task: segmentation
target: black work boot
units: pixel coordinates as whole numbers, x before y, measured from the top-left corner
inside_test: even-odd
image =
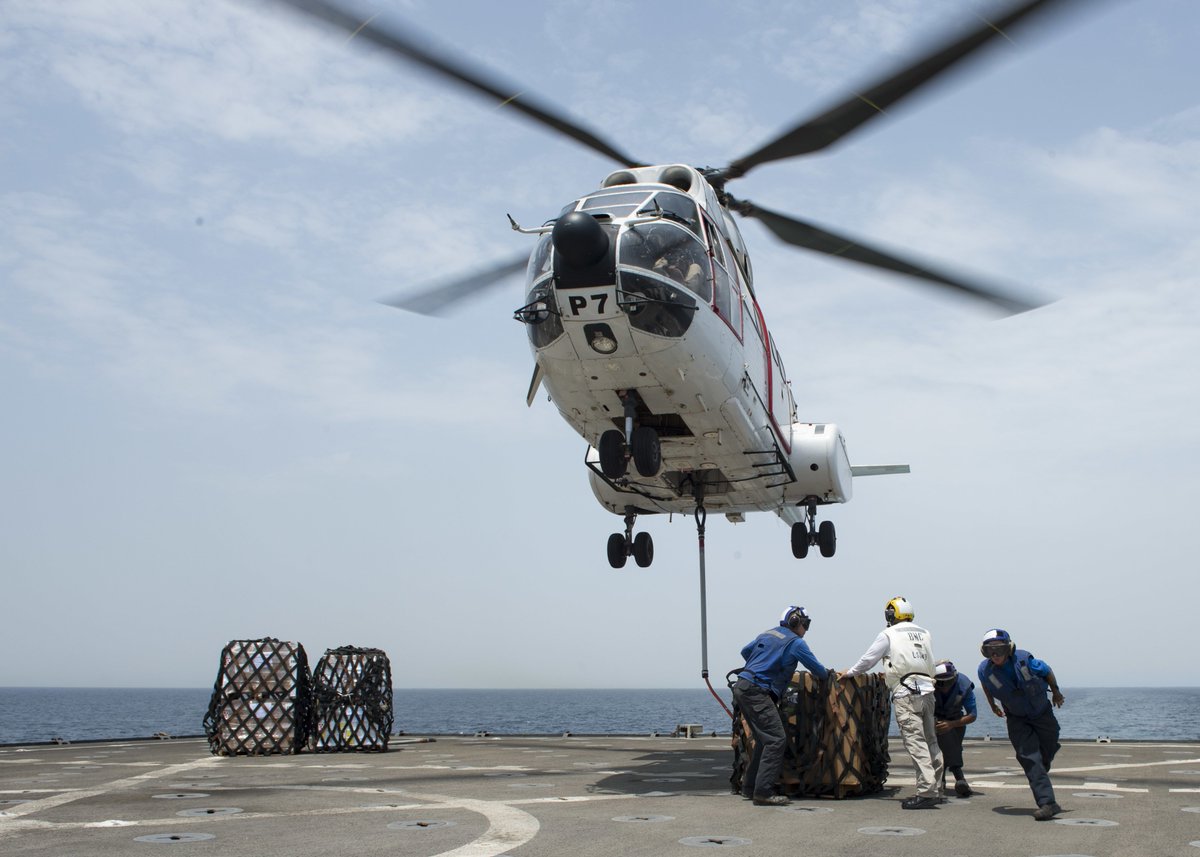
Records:
[[[1040,821],[1049,820],[1062,811],[1060,806],[1056,802],[1040,805],[1033,815],[1034,819]]]

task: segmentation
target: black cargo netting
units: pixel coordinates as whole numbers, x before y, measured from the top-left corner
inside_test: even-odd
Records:
[[[805,671],[794,676],[780,705],[787,741],[784,763],[778,785],[781,793],[798,796],[827,796],[839,798],[880,792],[887,777],[890,700],[882,675],[865,675],[838,682],[820,681]],[[734,754],[733,770],[730,780],[733,791],[740,792],[744,773],[753,753],[753,739],[748,725],[735,704],[732,743]]]
[[[309,731],[311,694],[307,658],[302,645],[273,638],[232,641],[224,648],[208,711],[204,718],[204,727],[212,752],[219,755],[262,755],[301,752]]]
[[[378,649],[345,646],[337,649],[327,650],[317,663],[313,675],[313,730],[308,743],[312,750],[324,752],[348,750],[363,751],[386,751],[393,724],[393,696],[390,663],[386,654]]]

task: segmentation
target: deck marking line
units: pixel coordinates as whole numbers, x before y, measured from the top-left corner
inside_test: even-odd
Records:
[[[98,788],[80,790],[35,800],[19,805],[0,820],[0,835],[17,818],[86,798],[100,796],[112,791],[130,788],[161,777],[170,776],[215,764],[218,757],[207,757],[185,763],[164,767],[152,773],[140,774],[123,779],[111,781]]]

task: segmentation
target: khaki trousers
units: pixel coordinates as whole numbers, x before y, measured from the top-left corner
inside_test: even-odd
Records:
[[[892,699],[897,724],[904,747],[912,759],[915,767],[917,794],[923,797],[937,797],[940,793],[940,784],[944,773],[943,758],[937,739],[934,714],[934,696],[932,692],[924,694],[910,694]]]

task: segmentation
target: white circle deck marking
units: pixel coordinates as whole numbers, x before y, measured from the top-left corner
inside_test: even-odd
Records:
[[[677,841],[681,844],[696,847],[728,847],[748,845],[751,844],[752,840],[740,837],[724,836],[698,836],[696,837],[687,837]]]
[[[891,826],[884,826],[880,827],[869,827],[859,828],[858,832],[869,835],[896,836],[915,836],[922,835],[926,832],[924,829],[907,827]]]
[[[173,844],[204,841],[215,839],[215,835],[207,833],[160,833],[140,837],[136,837],[134,841],[140,842],[160,844]]]
[[[1055,818],[1053,823],[1069,826],[1111,827],[1118,826],[1118,822],[1105,819],[1089,818]]]
[[[242,808],[230,807],[208,807],[206,808],[197,808],[182,810],[176,813],[177,816],[184,817],[204,817],[233,815],[243,812]]]

